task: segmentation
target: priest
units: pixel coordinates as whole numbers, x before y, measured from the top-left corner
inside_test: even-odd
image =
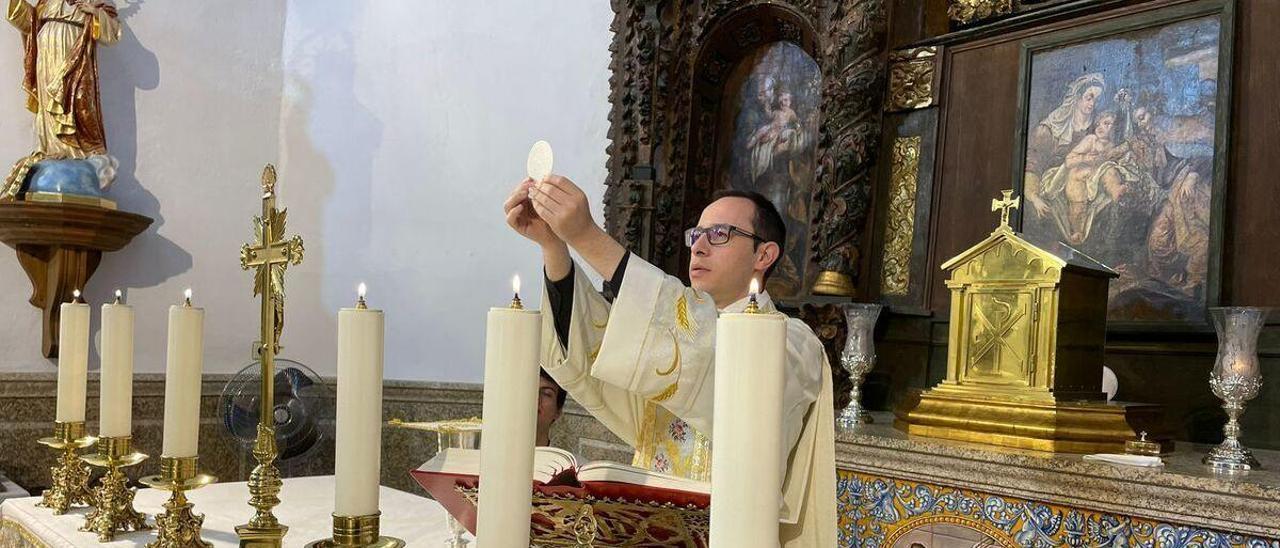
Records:
[[[766,279],[784,250],[785,226],[776,208],[760,194],[740,191],[722,192],[704,209],[697,225],[685,231],[685,244],[691,248],[690,287],[627,251],[593,220],[586,195],[569,179],[554,174],[541,181],[525,180],[516,187],[504,204],[508,225],[541,247],[545,271],[543,364],[549,374],[602,423],[636,450],[634,466],[709,481],[715,363],[714,356],[716,321],[718,313],[744,311],[750,279]],[[783,490],[779,495],[780,544],[789,547],[835,546],[836,529],[833,408],[831,373],[820,341],[802,321],[789,318],[782,426]],[[570,248],[604,279],[604,296],[597,292],[583,271],[571,258]],[[766,292],[757,298],[761,311],[777,310]]]

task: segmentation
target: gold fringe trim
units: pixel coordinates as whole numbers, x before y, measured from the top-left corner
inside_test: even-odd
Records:
[[[10,544],[14,537],[36,548],[48,548],[49,546],[42,541],[33,533],[26,529],[23,525],[12,519],[6,517],[0,519],[0,546],[11,547],[17,548],[24,545],[16,544]]]

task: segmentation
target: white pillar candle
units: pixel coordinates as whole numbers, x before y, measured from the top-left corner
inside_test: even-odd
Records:
[[[541,320],[539,312],[515,308],[493,308],[488,312],[485,362],[477,530],[477,543],[486,548],[527,548],[530,544],[530,527],[533,457],[536,429],[536,401],[538,389]],[[512,285],[518,294],[518,277]]]
[[[134,329],[134,312],[132,307],[120,301],[121,293],[116,291],[116,303],[102,304],[100,399],[100,418],[99,437],[126,437],[131,433]]]
[[[80,301],[80,290],[74,290],[74,302],[60,304],[57,401],[55,420],[59,422],[84,422],[85,416],[90,309],[88,305]]]
[[[380,310],[367,309],[364,305],[365,285],[360,284],[357,308],[342,308],[338,314],[337,393],[335,476],[335,516],[364,516],[378,513],[380,476],[384,334],[384,313]]]
[[[169,313],[162,456],[173,457],[197,457],[203,355],[203,332],[204,310],[190,305],[191,291],[187,289],[185,304],[170,306]]]
[[[730,313],[721,315],[717,322],[714,384],[710,544],[712,548],[777,547],[778,541],[783,464],[780,449],[781,442],[782,393],[786,350],[786,317],[776,313]]]

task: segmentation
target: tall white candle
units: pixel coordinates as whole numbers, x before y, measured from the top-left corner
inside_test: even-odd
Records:
[[[191,290],[187,289],[185,304],[170,306],[168,321],[168,335],[162,456],[173,457],[197,457],[200,400],[203,360],[203,332],[204,310],[190,305]]]
[[[343,308],[338,312],[337,419],[335,469],[335,516],[363,516],[379,513],[379,500],[381,439],[384,335],[384,315],[381,310],[367,309],[364,302],[365,286],[362,282],[359,288],[359,300],[356,308]]]
[[[781,442],[782,392],[786,351],[786,317],[776,313],[721,313],[717,323],[714,383],[710,544],[712,548],[777,546],[783,466],[780,448]]]
[[[536,400],[538,389],[541,318],[538,311],[513,308],[493,308],[488,312],[483,396],[479,501],[477,520],[477,543],[486,548],[527,548],[530,543],[530,527],[533,457],[536,429]],[[518,277],[513,283],[513,290],[518,294]]]
[[[122,437],[131,435],[134,328],[134,312],[132,307],[121,301],[121,291],[116,291],[116,303],[102,304],[100,400],[100,422],[99,435],[103,437]]]
[[[55,420],[59,422],[83,422],[85,418],[88,346],[90,313],[90,307],[80,300],[80,290],[74,290],[74,302],[60,304],[60,310],[58,375],[56,416]]]

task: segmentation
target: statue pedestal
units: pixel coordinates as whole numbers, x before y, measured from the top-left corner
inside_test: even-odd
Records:
[[[33,292],[29,302],[43,312],[42,354],[48,358],[57,357],[60,304],[69,301],[74,290],[83,288],[98,266],[103,252],[119,250],[154,221],[149,217],[100,207],[63,203],[0,201],[0,241],[16,250],[19,262],[31,281]]]

